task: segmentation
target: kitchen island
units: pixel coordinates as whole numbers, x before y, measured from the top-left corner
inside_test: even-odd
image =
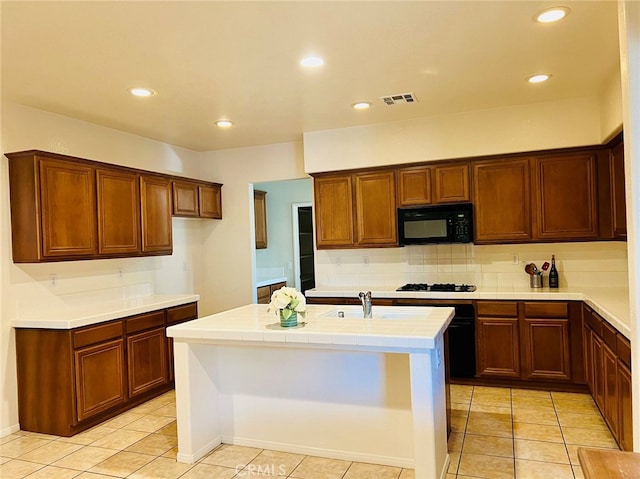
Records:
[[[358,318],[358,307],[322,305],[311,305],[299,328],[280,328],[274,313],[268,314],[266,305],[248,305],[169,328],[166,335],[174,338],[177,419],[178,425],[178,462],[193,463],[221,443],[228,443],[335,458],[414,468],[416,479],[434,479],[444,477],[450,460],[447,451],[444,346],[444,333],[453,315],[452,308],[374,307],[373,319]]]

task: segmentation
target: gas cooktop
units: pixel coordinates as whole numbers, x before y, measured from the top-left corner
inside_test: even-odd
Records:
[[[476,286],[474,285],[442,283],[429,284],[425,283],[409,283],[397,289],[397,291],[412,291],[435,292],[472,292],[476,290]]]

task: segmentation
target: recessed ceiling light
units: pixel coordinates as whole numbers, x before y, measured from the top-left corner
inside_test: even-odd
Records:
[[[308,56],[310,57],[306,57],[301,60],[300,64],[305,67],[319,67],[323,65],[324,64],[324,60],[322,58],[314,56]]]
[[[219,120],[221,121],[217,121],[216,124],[218,127],[225,128],[231,127],[233,124],[234,123],[229,120]]]
[[[371,103],[369,102],[358,102],[353,104],[352,103],[352,108],[359,110],[362,110],[367,109],[371,107]]]
[[[147,97],[155,95],[155,91],[151,89],[147,88],[143,88],[137,87],[139,88],[132,88],[129,90],[132,95],[140,97]]]
[[[541,83],[546,81],[552,76],[549,74],[537,74],[528,78],[527,81],[530,83]]]
[[[568,15],[570,11],[569,7],[560,6],[558,7],[553,7],[542,11],[535,15],[534,18],[537,22],[544,23],[549,23],[557,21],[562,19]]]

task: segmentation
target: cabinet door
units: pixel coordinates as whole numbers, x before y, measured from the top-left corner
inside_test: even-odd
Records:
[[[171,188],[171,184],[169,179],[161,177],[149,176],[140,176],[140,185],[142,212],[142,252],[172,254]]]
[[[436,166],[433,171],[434,197],[433,199],[434,203],[468,202],[470,198],[469,185],[469,167],[467,163],[447,166]]]
[[[594,376],[593,353],[592,343],[593,341],[593,330],[589,327],[585,325],[583,331],[583,340],[584,362],[586,384],[592,396],[594,395]]]
[[[611,149],[610,167],[612,198],[613,203],[612,208],[613,232],[615,239],[627,239],[626,207],[624,163],[624,144],[621,143]]]
[[[222,211],[221,186],[198,185],[199,211],[199,216],[206,218],[222,219]]]
[[[477,351],[478,375],[485,377],[505,377],[520,378],[520,359],[518,325],[518,318],[487,318],[483,317],[477,319]]]
[[[397,212],[395,198],[395,176],[394,171],[364,173],[355,175],[357,235],[357,245],[392,245],[397,244]]]
[[[559,156],[539,157],[535,159],[535,188],[537,210],[535,232],[535,239],[560,240],[598,238],[598,224],[595,169],[596,161],[595,155],[590,153],[580,153],[571,155]]]
[[[266,195],[265,191],[254,190],[254,209],[255,231],[255,245],[256,249],[266,249],[268,244],[267,227]]]
[[[398,190],[399,202],[398,206],[426,205],[431,204],[432,200],[431,175],[431,168],[425,167],[419,167],[415,168],[405,168],[398,170]]]
[[[41,158],[39,163],[41,211],[42,253],[45,258],[58,258],[96,255],[97,249],[95,171],[92,167],[63,160]]]
[[[318,248],[352,246],[354,242],[354,233],[352,183],[351,175],[340,175],[336,176],[322,176],[314,179],[314,207],[316,219],[316,240]]]
[[[198,185],[194,183],[182,181],[172,181],[173,201],[173,216],[193,217],[197,217],[199,212],[198,207],[199,200],[198,197]]]
[[[97,185],[99,253],[104,255],[134,253],[140,253],[140,219],[138,175],[133,173],[127,173],[113,170],[98,169],[96,173]]]
[[[81,421],[110,408],[124,403],[126,398],[125,372],[124,365],[124,342],[122,338],[94,346],[80,349],[75,351],[76,408],[78,422]]]
[[[479,161],[473,164],[473,202],[475,206],[475,238],[477,242],[520,241],[531,240],[530,164],[528,159],[513,160]]]
[[[625,365],[618,361],[617,374],[618,410],[618,441],[622,449],[626,451],[633,451],[633,429],[632,406],[631,371]]]
[[[605,411],[605,384],[603,351],[604,347],[602,340],[597,334],[592,334],[592,348],[593,370],[594,371],[593,380],[594,399],[596,403],[601,411]]]
[[[618,379],[617,368],[617,358],[614,352],[605,344],[602,345],[603,359],[604,393],[604,406],[603,415],[612,432],[614,437],[618,440],[618,400],[617,383]]]
[[[167,359],[167,347],[165,343],[165,328],[163,327],[135,334],[127,337],[127,344],[129,396],[132,397],[143,393],[168,382]]]
[[[524,379],[537,380],[561,380],[566,381],[571,379],[571,357],[570,353],[568,319],[534,319],[524,318],[522,334]]]

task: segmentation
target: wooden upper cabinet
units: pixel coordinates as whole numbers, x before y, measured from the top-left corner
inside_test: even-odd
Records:
[[[163,253],[170,254],[172,251],[172,227],[171,214],[172,210],[171,201],[171,181],[167,178],[159,176],[148,176],[144,175],[140,177],[140,183],[142,230],[142,252],[158,254]]]
[[[266,191],[254,190],[254,212],[255,234],[255,245],[256,249],[266,249],[268,244],[267,227],[266,202]]]
[[[475,206],[475,238],[477,242],[525,241],[531,239],[531,215],[530,172],[529,159],[506,160],[490,160],[473,162],[473,202]]]
[[[355,183],[357,234],[357,245],[390,245],[397,244],[397,215],[395,197],[395,175],[393,171],[375,171],[377,172],[362,173],[354,175]]]
[[[175,180],[172,182],[173,204],[173,216],[222,219],[221,184],[205,184],[193,181],[186,180]]]
[[[316,240],[318,248],[329,247],[341,247],[352,246],[354,242],[353,197],[352,176],[349,174],[314,177],[314,207],[316,218]]]
[[[137,174],[118,170],[96,169],[97,197],[98,243],[98,252],[102,255],[114,255],[134,253],[140,253],[140,202],[138,178]]]
[[[596,182],[596,154],[590,152],[540,157],[535,158],[535,182],[534,186],[536,211],[534,239],[551,240],[594,239],[598,237],[598,204]]]
[[[86,256],[94,255],[97,251],[96,230],[95,189],[95,170],[91,167],[57,159],[42,158],[39,162],[42,234],[42,253],[44,257]]]
[[[397,186],[398,194],[398,207],[461,202],[468,202],[470,198],[469,181],[469,163],[456,163],[454,164],[402,168],[398,170]]]
[[[431,180],[432,168],[428,167],[414,167],[410,168],[398,169],[398,206],[428,205],[432,203],[432,191]]]
[[[198,196],[198,185],[195,183],[183,181],[172,181],[173,201],[173,216],[198,217],[199,213]]]
[[[437,204],[441,203],[466,202],[470,201],[469,176],[469,165],[465,163],[448,165],[435,166],[433,172],[433,202]]]
[[[199,217],[207,218],[222,219],[222,198],[221,185],[198,185],[199,213]]]
[[[627,234],[625,184],[624,159],[624,144],[620,143],[610,150],[610,168],[612,196],[612,211],[613,233],[614,238],[626,240]]]
[[[9,158],[9,173],[13,260],[17,263],[88,259],[96,255],[98,250],[96,200],[96,170],[91,164],[74,162],[72,157],[32,150],[5,155]]]

